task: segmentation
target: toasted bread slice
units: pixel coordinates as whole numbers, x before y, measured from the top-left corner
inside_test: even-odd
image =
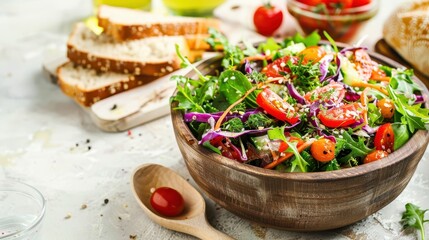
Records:
[[[208,34],[208,29],[211,27],[219,29],[219,21],[216,19],[191,17],[165,16],[131,9],[101,5],[98,10],[98,25],[103,28],[105,33],[112,36],[117,41],[122,41],[139,39],[157,36],[186,36],[203,34]]]
[[[88,107],[98,101],[119,93],[145,84],[151,82],[158,78],[149,76],[136,76],[128,74],[115,73],[111,72],[103,73],[98,72],[92,69],[87,69],[70,62],[60,66],[57,70],[58,84],[63,92],[68,96],[72,98],[81,105]]]
[[[188,56],[191,61],[193,61],[194,54],[190,54],[186,39],[182,36],[175,36],[153,37],[118,43],[110,36],[104,34],[98,35],[94,33],[82,23],[77,23],[69,38],[67,45],[67,57],[73,62],[87,68],[91,68],[101,72],[106,72],[111,71],[121,73],[137,75],[162,76],[180,68],[181,59],[176,55],[175,44],[179,45],[180,50],[183,55]]]

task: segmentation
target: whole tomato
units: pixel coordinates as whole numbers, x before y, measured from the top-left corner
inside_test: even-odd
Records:
[[[281,26],[283,19],[283,12],[277,7],[276,7],[269,4],[258,7],[254,13],[253,17],[253,21],[257,32],[265,36],[270,36]]]

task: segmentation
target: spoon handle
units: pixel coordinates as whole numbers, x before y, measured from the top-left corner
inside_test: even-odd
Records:
[[[200,231],[195,232],[194,235],[195,236],[201,239],[206,240],[214,240],[212,239],[221,240],[231,240],[235,239],[231,237],[230,236],[214,228],[209,224],[202,224],[200,228],[198,230]]]

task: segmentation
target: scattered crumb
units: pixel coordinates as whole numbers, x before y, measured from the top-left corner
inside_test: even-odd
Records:
[[[86,143],[90,143],[90,139],[88,139],[87,138]]]
[[[86,204],[82,204],[80,209],[82,210],[87,208],[87,205]]]
[[[79,143],[76,143],[75,146],[78,147],[79,145]]]
[[[69,219],[73,216],[69,213],[67,213],[67,215],[63,218],[65,219]]]
[[[88,146],[88,151],[91,150],[91,146]]]
[[[130,130],[127,131],[127,136],[132,137],[132,131]]]
[[[103,217],[103,214],[100,214],[100,217]]]
[[[126,204],[123,205],[124,208],[128,208],[128,205]]]
[[[137,239],[137,235],[130,235],[129,238],[130,239],[134,240]]]
[[[109,109],[112,111],[116,109],[117,109],[117,105],[115,104]]]
[[[191,180],[188,178],[185,180],[189,182]]]
[[[102,205],[107,205],[109,203],[109,199],[105,198],[107,199],[104,199],[104,204]]]
[[[142,133],[137,134],[140,136],[142,136]]]
[[[122,220],[122,217],[118,216],[118,219],[121,220]]]
[[[232,7],[231,5],[231,10],[236,10],[240,8],[240,6],[238,5],[233,5]]]

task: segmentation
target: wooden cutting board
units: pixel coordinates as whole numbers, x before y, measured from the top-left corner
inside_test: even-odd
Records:
[[[104,131],[111,132],[118,132],[125,131],[134,127],[148,122],[169,114],[170,112],[169,99],[172,95],[177,84],[169,78],[174,75],[183,75],[192,70],[188,67],[176,71],[168,75],[162,77],[148,84],[117,94],[97,102],[90,107],[85,107],[77,103],[83,110],[89,114],[95,125]],[[56,68],[69,60],[64,57],[58,57],[44,62],[43,67],[52,83],[56,84]],[[194,64],[197,66],[204,60],[213,57],[219,53],[209,52],[203,55],[203,60]]]

